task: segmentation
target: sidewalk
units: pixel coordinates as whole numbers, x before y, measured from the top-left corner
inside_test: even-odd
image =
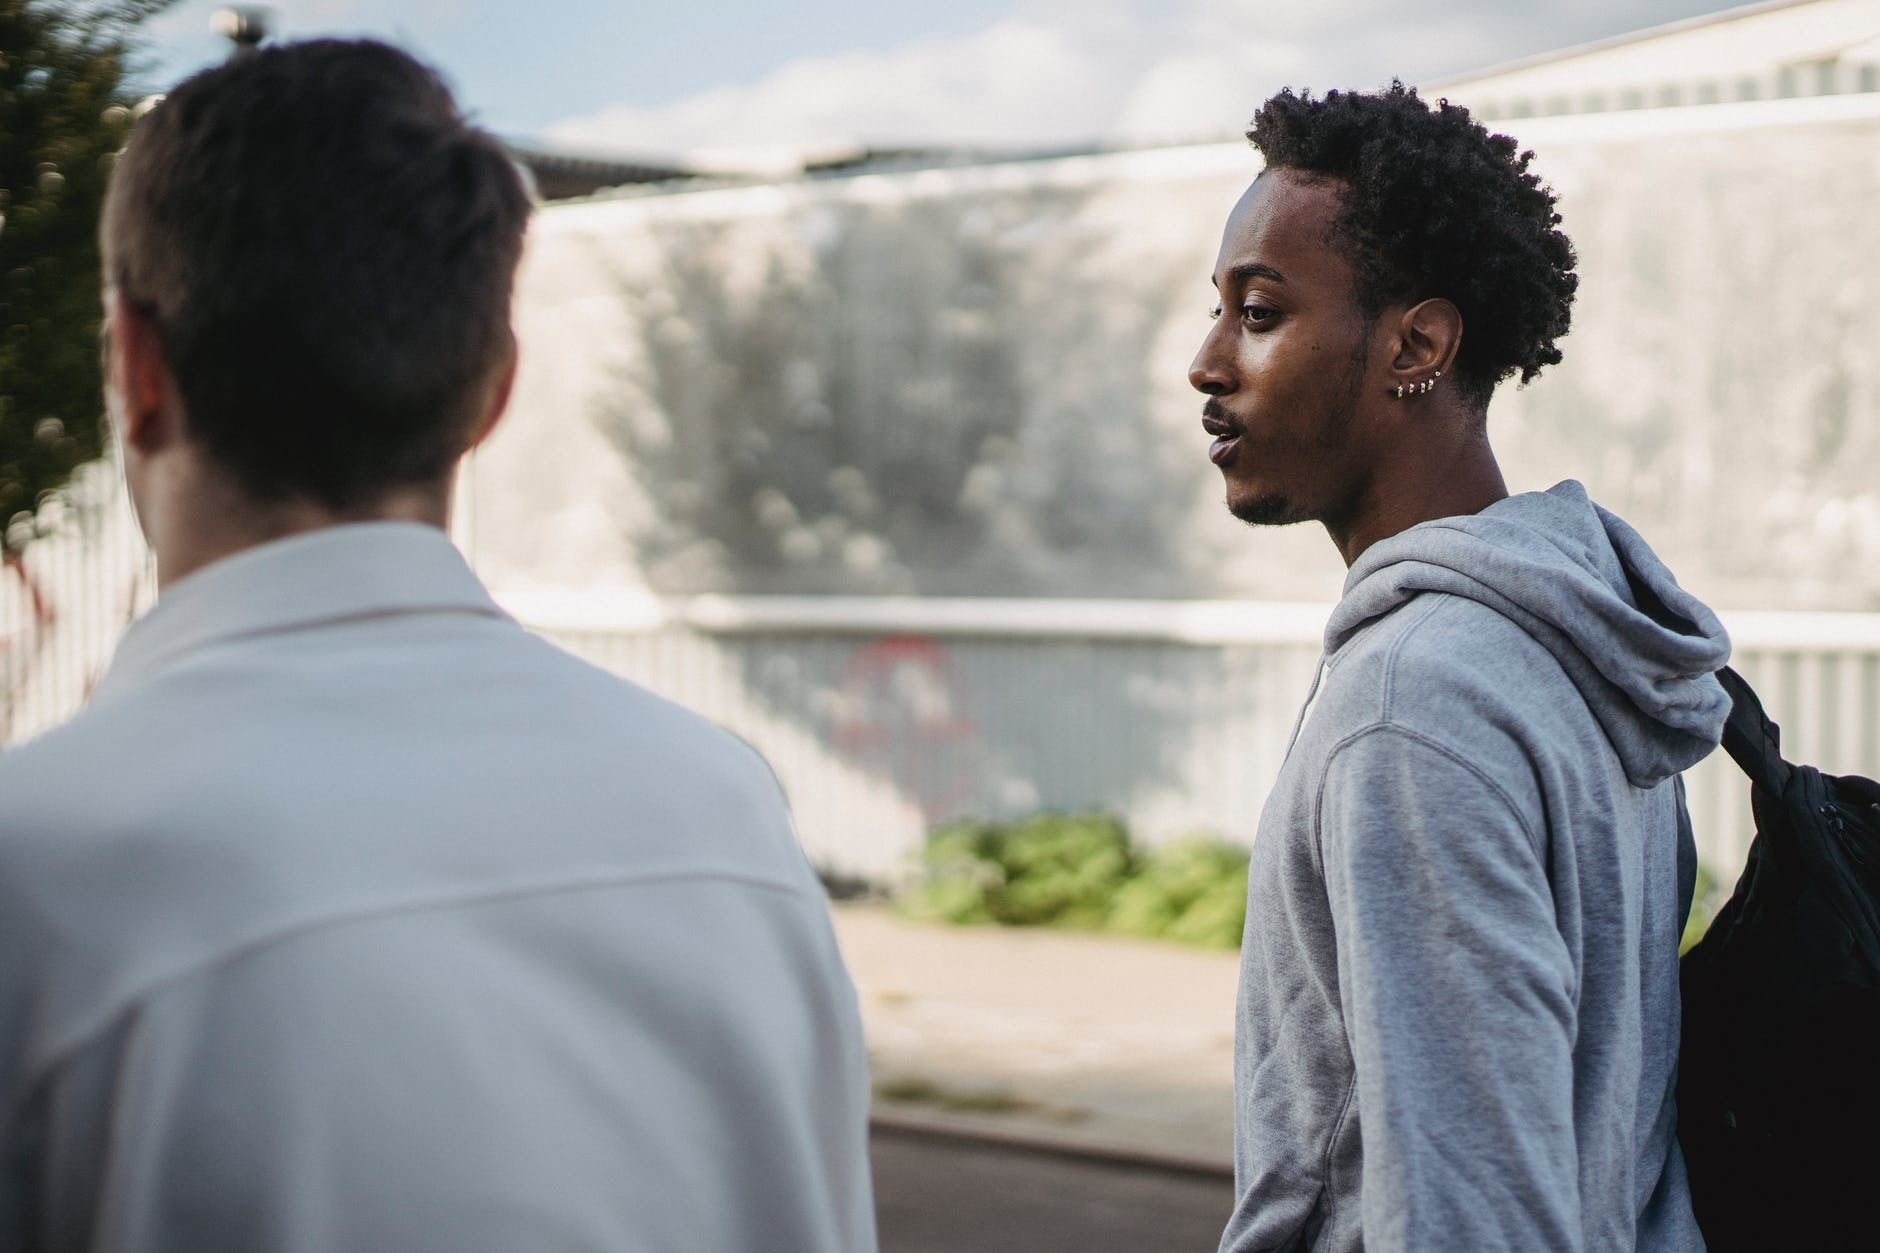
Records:
[[[1231,1168],[1233,1016],[1238,956],[1159,943],[1039,929],[954,927],[908,922],[879,905],[832,905],[836,933],[858,990],[873,1069],[877,1121],[1218,1169]]]

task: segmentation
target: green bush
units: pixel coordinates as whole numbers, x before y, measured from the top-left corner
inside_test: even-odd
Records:
[[[1006,830],[1001,850],[1006,875],[1001,889],[994,894],[995,916],[1001,922],[1017,925],[1047,924],[1097,929],[1105,923],[1113,894],[1132,869],[1128,832],[1113,816],[1094,814],[1043,814],[1016,824]]]
[[[1109,928],[1129,934],[1166,938],[1208,947],[1238,947],[1244,923],[1247,853],[1214,837],[1195,835],[1154,850],[1138,863],[1134,876],[1119,889],[1111,906]]]
[[[988,902],[988,892],[1003,882],[1004,872],[997,855],[1000,841],[997,827],[981,823],[956,823],[933,830],[923,848],[918,886],[896,898],[899,910],[912,917],[958,924],[990,923],[997,921]]]
[[[1212,947],[1237,948],[1244,920],[1247,853],[1216,838],[1196,835],[1138,857],[1122,822],[1102,813],[1046,813],[1014,823],[962,822],[935,829],[922,851],[919,881],[897,901],[902,912],[913,917],[959,924],[1045,925],[1106,930]]]
[[[1115,818],[1101,814],[1044,814],[1013,824],[966,822],[937,828],[923,849],[921,883],[903,899],[903,910],[911,915],[957,923],[1046,924],[1092,928],[1103,925],[1115,888],[1129,872],[1131,861],[1127,832]]]

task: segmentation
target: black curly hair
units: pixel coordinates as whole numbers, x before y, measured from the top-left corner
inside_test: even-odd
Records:
[[[1433,109],[1397,80],[1377,94],[1331,91],[1318,100],[1287,88],[1261,105],[1246,135],[1268,166],[1341,182],[1342,212],[1333,227],[1334,238],[1354,265],[1357,302],[1369,318],[1396,302],[1443,296],[1458,306],[1465,329],[1453,369],[1461,393],[1483,410],[1497,384],[1518,371],[1523,384],[1563,356],[1555,341],[1567,333],[1577,280],[1573,245],[1559,229],[1554,193],[1526,168],[1533,155],[1504,135],[1492,135],[1463,108],[1441,99]]]

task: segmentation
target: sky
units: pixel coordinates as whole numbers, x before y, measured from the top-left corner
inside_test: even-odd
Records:
[[[942,5],[849,0],[633,4],[620,0],[276,0],[271,28],[282,38],[362,33],[390,39],[442,70],[473,117],[509,139],[595,155],[654,157],[847,143],[975,145],[1022,148],[1218,139],[1239,135],[1255,105],[1280,87],[1375,87],[1396,76],[1418,83],[1729,7],[1714,0],[1325,0],[1287,5],[1268,0],[952,0]],[[229,45],[209,29],[218,0],[184,0],[149,24],[151,91],[223,58]]]

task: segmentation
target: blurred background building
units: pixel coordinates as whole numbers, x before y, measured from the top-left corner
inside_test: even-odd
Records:
[[[509,418],[467,470],[456,538],[511,610],[599,662],[709,714],[759,745],[784,778],[811,856],[840,874],[892,879],[933,821],[1061,808],[1110,808],[1151,844],[1198,827],[1249,840],[1309,677],[1343,569],[1318,527],[1250,533],[1226,516],[1185,369],[1207,326],[1208,275],[1226,211],[1259,167],[1245,143],[1031,153],[829,146],[764,166],[645,161],[518,147],[543,196],[517,298],[524,367]],[[1532,146],[1580,252],[1583,281],[1563,364],[1494,402],[1491,429],[1517,491],[1575,477],[1649,536],[1686,585],[1725,611],[1744,669],[1783,722],[1791,752],[1834,770],[1880,773],[1880,302],[1880,0],[1786,0],[1713,15],[1428,85]],[[106,472],[71,491],[77,523],[34,545],[0,594],[7,732],[23,736],[70,711],[149,590],[129,520]],[[1730,874],[1750,834],[1739,782],[1714,761],[1691,784],[1706,860]]]

